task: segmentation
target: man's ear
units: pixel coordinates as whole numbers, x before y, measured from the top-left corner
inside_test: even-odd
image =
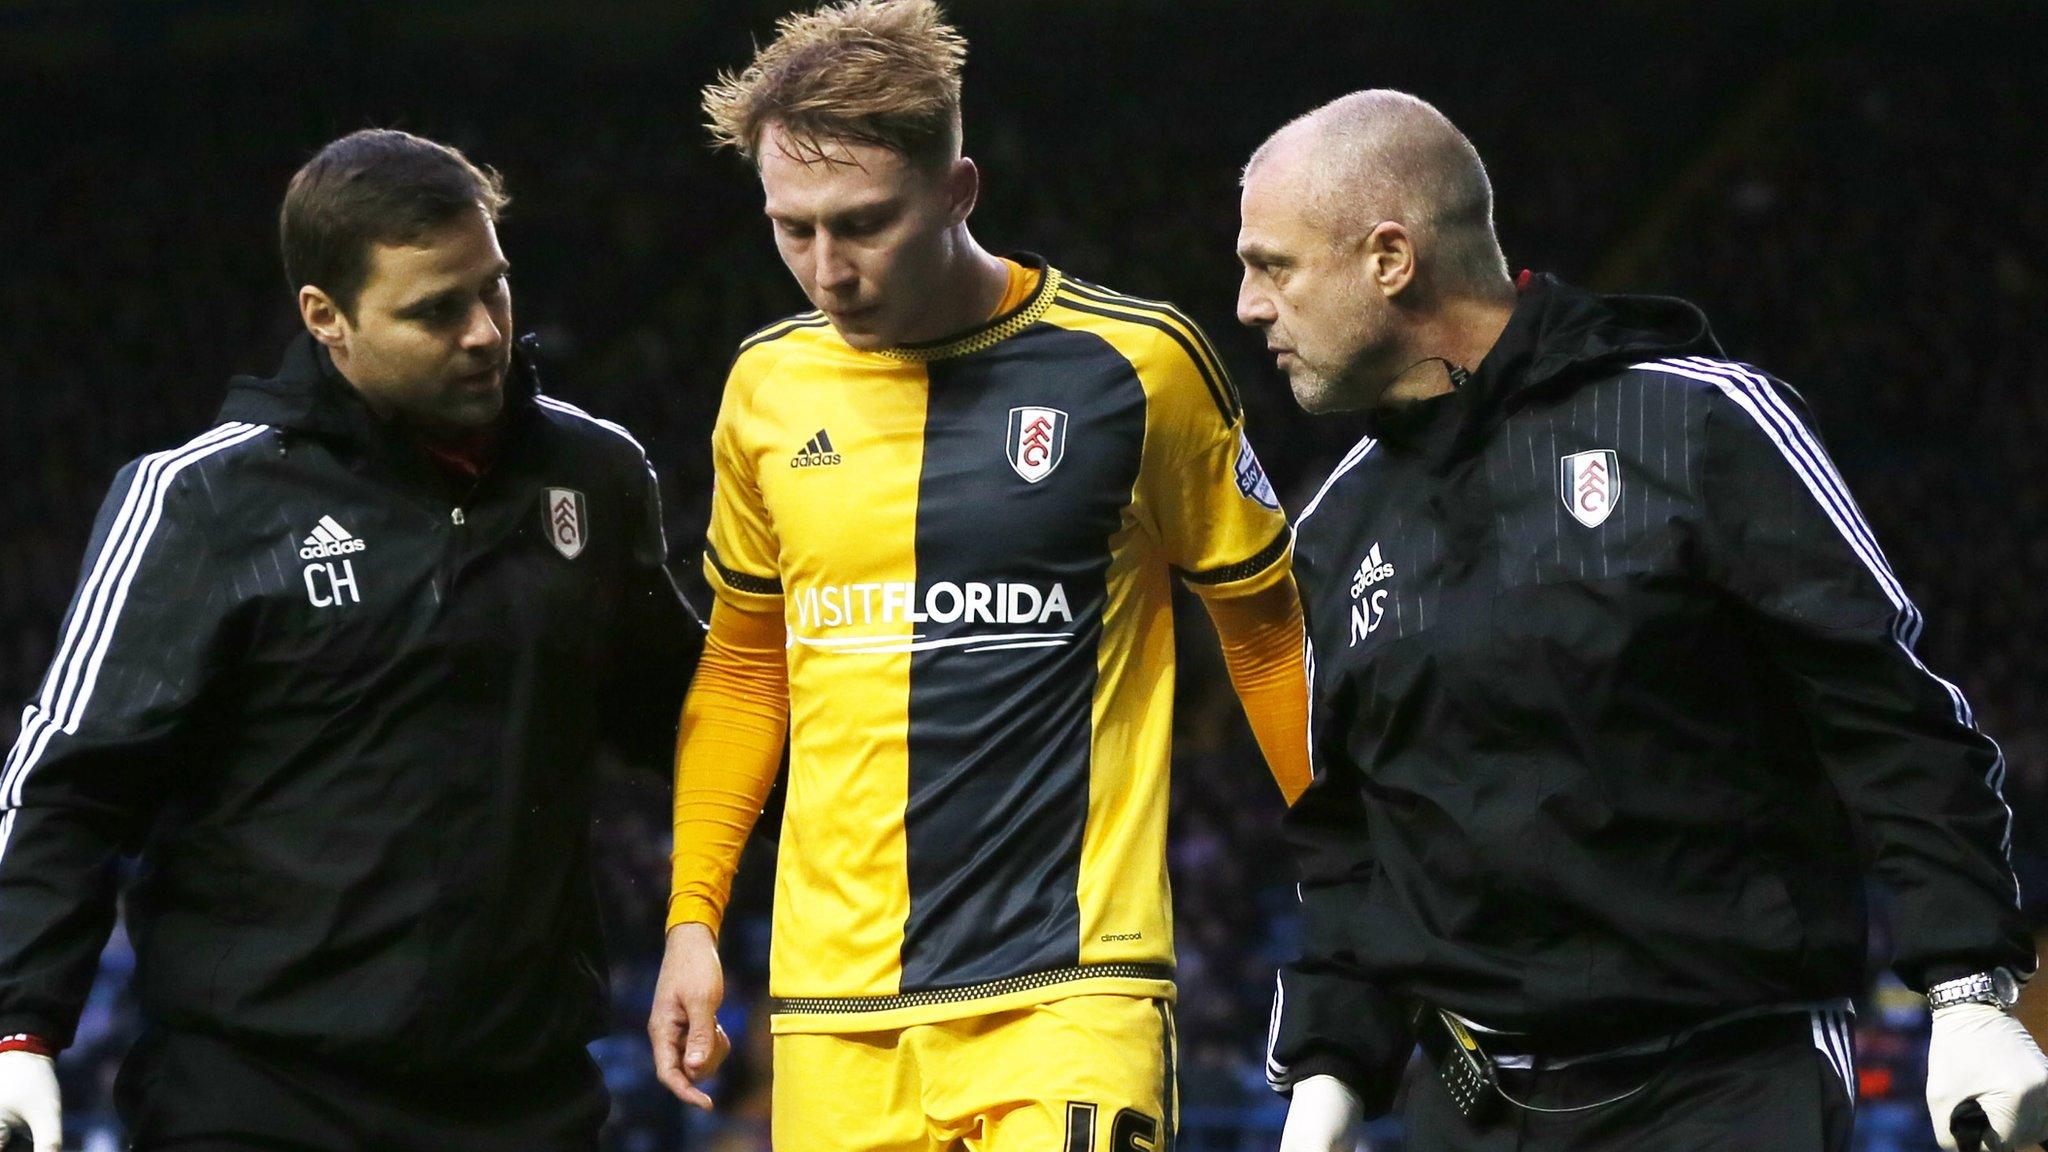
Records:
[[[344,346],[349,324],[347,316],[335,301],[321,288],[311,285],[300,287],[297,301],[303,325],[315,339],[332,350]]]
[[[1409,287],[1416,277],[1416,255],[1413,237],[1405,226],[1395,221],[1382,221],[1362,241],[1360,253],[1369,281],[1390,300]]]
[[[951,223],[956,225],[965,222],[978,202],[979,187],[979,172],[972,160],[964,156],[949,163],[944,176]]]

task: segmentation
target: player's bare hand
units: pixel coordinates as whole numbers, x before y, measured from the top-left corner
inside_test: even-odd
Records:
[[[714,1106],[710,1097],[697,1086],[716,1073],[731,1050],[729,1040],[715,1018],[724,993],[722,966],[715,939],[706,925],[687,922],[670,930],[648,1024],[658,1080],[684,1102],[709,1111]]]

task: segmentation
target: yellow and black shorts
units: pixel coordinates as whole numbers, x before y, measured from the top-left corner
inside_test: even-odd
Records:
[[[777,1152],[1115,1152],[1166,1152],[1178,1121],[1175,1085],[1176,1040],[1171,1005],[1164,1000],[1118,995],[1080,995],[1012,1010],[873,1032],[778,1032],[774,1039],[773,1145]]]

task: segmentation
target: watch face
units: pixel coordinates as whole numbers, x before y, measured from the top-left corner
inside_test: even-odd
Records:
[[[2015,1005],[2019,997],[2019,984],[2013,973],[2008,969],[2001,967],[1993,970],[1991,976],[1994,993],[2002,1006],[2009,1008]]]

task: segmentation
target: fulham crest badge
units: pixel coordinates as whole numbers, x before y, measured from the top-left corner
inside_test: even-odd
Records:
[[[1010,408],[1005,447],[1006,456],[1013,468],[1025,481],[1035,484],[1053,472],[1063,458],[1068,422],[1068,413],[1047,407],[1026,406]]]
[[[566,558],[573,559],[583,551],[588,535],[587,515],[584,495],[579,491],[561,488],[546,489],[546,527],[548,538],[557,551]]]
[[[1616,453],[1611,450],[1594,450],[1563,456],[1560,462],[1560,497],[1574,518],[1587,527],[1597,527],[1607,519],[1621,499],[1621,480]]]

